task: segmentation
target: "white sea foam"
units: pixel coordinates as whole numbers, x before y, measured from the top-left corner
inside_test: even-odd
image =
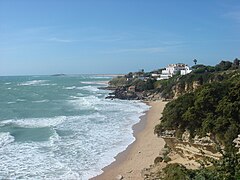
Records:
[[[111,76],[91,76],[93,77],[90,76],[91,79],[111,79],[113,77]]]
[[[35,128],[44,127],[53,127],[58,125],[62,123],[66,120],[66,116],[57,116],[59,117],[47,118],[38,118],[20,119],[16,119],[18,120],[12,119],[8,120],[0,121],[0,125],[3,126],[3,125],[12,124],[21,127]]]
[[[17,102],[15,102],[7,102],[7,104],[13,104]]]
[[[76,87],[77,91],[59,91],[60,98],[64,97],[66,101],[59,100],[59,105],[55,106],[51,104],[46,103],[46,107],[58,109],[59,108],[69,110],[70,113],[74,112],[73,116],[60,116],[61,112],[57,117],[16,119],[12,119],[0,121],[0,128],[12,128],[13,132],[18,127],[31,128],[28,132],[34,132],[49,131],[49,135],[42,141],[35,141],[29,142],[17,140],[17,135],[15,142],[13,137],[9,134],[9,141],[4,141],[9,143],[5,143],[0,149],[0,179],[54,179],[58,180],[61,179],[80,179],[85,180],[101,173],[103,167],[114,161],[114,157],[120,152],[126,149],[128,145],[134,141],[132,126],[139,121],[139,117],[148,107],[144,104],[137,101],[123,101],[115,99],[113,100],[104,99],[104,95],[106,95],[108,91],[99,90],[96,86],[90,84],[82,87]],[[43,99],[39,103],[44,101],[49,98],[54,98],[58,97],[51,94],[45,95],[50,88],[38,88],[42,90],[36,93]],[[60,89],[65,86],[64,83],[58,86]],[[36,105],[42,108],[42,104],[34,104],[34,109]],[[88,75],[85,81],[89,81]],[[19,100],[23,100],[19,95]],[[30,102],[29,98],[24,96]],[[35,84],[41,85],[46,83]],[[74,87],[70,85],[66,87]],[[38,129],[34,131],[33,128]]]
[[[7,132],[4,132],[0,133],[0,148],[7,145],[8,144],[14,142],[14,137],[9,134],[11,133]]]
[[[31,102],[38,103],[49,102],[49,100],[45,99],[43,100],[33,101]]]
[[[94,109],[95,108],[93,103],[91,102],[95,100],[93,100],[94,98],[97,102],[98,98],[95,96],[86,96],[84,97],[74,97],[76,98],[72,100],[68,100],[68,103],[74,107],[76,109],[90,109],[88,108],[92,109],[90,108]]]
[[[25,86],[38,85],[42,84],[43,85],[50,85],[48,84],[43,84],[48,81],[47,80],[31,80],[33,81],[28,81],[18,84],[20,86]]]
[[[44,83],[42,84],[38,84],[41,86],[54,86],[58,84],[52,83],[54,84]]]
[[[17,102],[23,102],[27,100],[24,99],[17,99]]]
[[[34,179],[38,178],[43,179],[79,179],[86,180],[101,173],[103,167],[114,161],[114,157],[120,152],[126,149],[127,146],[134,141],[134,137],[132,135],[132,125],[139,121],[139,116],[148,107],[138,102],[129,102],[117,100],[115,101],[110,101],[103,99],[96,100],[99,105],[102,100],[105,105],[109,104],[108,109],[111,113],[105,113],[102,111],[87,115],[49,118],[15,120],[11,120],[0,122],[5,124],[12,123],[19,125],[22,127],[43,127],[48,126],[53,128],[53,134],[49,137],[49,141],[25,143],[14,142],[0,149],[0,157],[1,161],[0,166],[0,178],[6,178],[10,179],[14,177],[17,179],[23,177],[26,179]],[[94,102],[93,97],[88,97],[90,102]],[[58,131],[62,132],[62,135],[58,133],[56,132]],[[122,109],[118,111],[115,109]]]
[[[108,81],[81,81],[82,84],[89,84],[92,85],[90,84],[97,85],[107,85],[108,83]]]
[[[77,89],[82,90],[93,92],[101,91],[97,88],[99,87],[93,86],[83,86],[81,87],[77,87]]]
[[[76,89],[76,86],[72,86],[68,87],[64,87],[64,89],[69,90]]]
[[[5,85],[10,85],[11,83],[12,82],[9,82],[5,83]]]

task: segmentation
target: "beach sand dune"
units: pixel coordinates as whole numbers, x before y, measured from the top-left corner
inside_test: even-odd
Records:
[[[142,169],[148,167],[153,164],[154,160],[159,154],[162,148],[164,147],[165,143],[163,139],[157,137],[154,133],[154,128],[159,122],[160,117],[166,102],[158,101],[154,101],[148,103],[151,107],[149,111],[145,115],[141,117],[141,121],[133,127],[134,133],[136,140],[124,151],[116,156],[116,160],[111,164],[103,169],[104,173],[92,179],[97,180],[105,180],[120,179],[124,178],[125,179],[138,180],[142,179],[141,174]]]

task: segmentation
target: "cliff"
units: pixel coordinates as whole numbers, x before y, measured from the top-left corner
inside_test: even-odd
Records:
[[[170,137],[169,135],[163,135],[161,136],[165,141],[168,146],[169,147],[174,151],[178,153],[181,157],[186,158],[190,160],[194,159],[195,160],[201,160],[204,158],[208,158],[219,159],[222,155],[219,151],[219,145],[210,138],[210,134],[204,137],[195,136],[193,139],[190,139],[190,133],[186,131],[183,134],[181,139],[177,138],[174,136]]]
[[[204,179],[238,179],[240,172],[240,120],[240,70],[228,70],[221,72],[215,72],[208,75],[204,81],[189,81],[186,76],[184,80],[176,79],[175,83],[170,87],[173,91],[173,97],[177,98],[167,104],[163,112],[161,123],[155,127],[155,133],[164,139],[167,145],[170,149],[169,157],[169,161],[156,163],[151,167],[144,171],[146,179],[154,179],[164,177],[161,179],[169,179],[166,177],[172,177],[174,173],[178,173],[186,179],[197,179],[200,177]],[[158,169],[159,166],[165,165],[163,169]]]
[[[165,140],[166,146],[155,160],[154,164],[142,171],[142,176],[145,179],[172,179],[168,177],[182,177],[179,179],[235,179],[240,178],[240,152],[240,134],[240,72],[240,60],[235,59],[233,63],[227,61],[223,61],[214,67],[201,65],[196,66],[191,73],[183,76],[176,75],[169,79],[157,81],[150,79],[144,80],[123,78],[113,80],[110,85],[115,85],[116,89],[108,98],[153,100],[160,99],[171,99],[172,101],[167,104],[163,112],[160,124],[156,126],[154,132]]]

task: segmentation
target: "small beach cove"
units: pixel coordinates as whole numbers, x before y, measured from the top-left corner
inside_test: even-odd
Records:
[[[163,139],[157,137],[154,133],[154,128],[159,122],[160,117],[161,119],[161,114],[167,102],[157,101],[151,101],[146,103],[152,107],[147,111],[145,115],[142,116],[140,122],[133,126],[134,133],[133,134],[136,139],[133,143],[128,146],[126,150],[118,154],[115,158],[116,160],[108,166],[102,169],[104,172],[100,175],[91,179],[96,180],[104,180],[108,179],[108,180],[120,178],[129,179],[144,179],[141,176],[141,170],[153,164],[154,160],[159,154],[162,148],[164,147],[165,143]]]

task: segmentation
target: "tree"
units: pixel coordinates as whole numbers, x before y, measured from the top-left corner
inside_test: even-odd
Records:
[[[227,70],[231,68],[233,63],[229,61],[221,61],[220,63],[215,66],[216,71],[223,71]]]
[[[232,67],[232,69],[239,69],[240,67],[240,61],[237,57],[233,62]]]
[[[193,61],[195,65],[197,64],[197,60],[195,58]]]

